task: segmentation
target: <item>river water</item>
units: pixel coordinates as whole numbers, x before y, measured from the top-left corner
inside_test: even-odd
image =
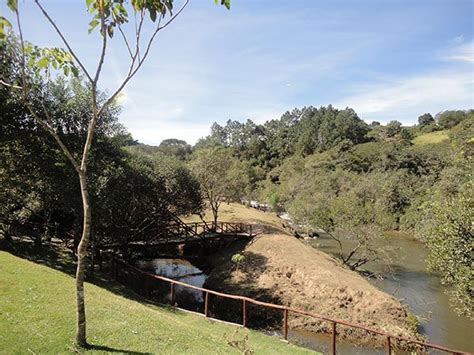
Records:
[[[392,232],[388,237],[383,239],[382,243],[387,244],[392,248],[390,263],[373,262],[365,268],[372,272],[378,272],[383,276],[383,280],[377,279],[369,279],[375,286],[402,301],[420,320],[420,331],[427,336],[428,341],[461,350],[474,352],[474,322],[462,317],[457,316],[450,306],[448,297],[445,293],[446,289],[439,281],[438,277],[428,272],[426,268],[426,259],[428,255],[428,251],[423,244],[412,237],[400,233]],[[309,241],[312,246],[322,251],[338,257],[339,250],[335,241],[322,233],[322,237]],[[350,248],[350,242],[345,240],[345,245]]]

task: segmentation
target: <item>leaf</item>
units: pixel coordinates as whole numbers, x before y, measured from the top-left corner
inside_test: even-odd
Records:
[[[89,34],[99,25],[99,21],[96,19],[94,19],[90,21],[89,26],[88,32]]]
[[[17,1],[18,0],[7,0],[7,5],[10,9],[12,11],[17,11],[18,6]]]
[[[86,5],[88,9],[90,8],[92,3],[93,3],[94,0],[86,0]]]
[[[114,27],[111,25],[107,27],[107,31],[110,38],[113,38],[114,31]]]
[[[70,69],[68,66],[64,66],[63,69],[64,74],[67,78],[68,75],[69,77]]]
[[[77,67],[73,66],[70,67],[72,74],[75,75],[73,76],[77,78],[79,75],[79,73]]]
[[[220,4],[225,6],[229,11],[230,9],[230,0],[220,0]],[[215,4],[217,5],[219,4],[219,0],[215,0]]]
[[[0,39],[2,39],[6,38],[5,31],[5,27],[12,27],[11,24],[5,17],[1,16],[0,17]]]
[[[48,57],[43,57],[37,62],[37,66],[42,69],[46,68],[48,66],[49,62],[49,61]]]
[[[156,11],[153,9],[149,9],[150,17],[153,22],[155,22],[157,17]]]

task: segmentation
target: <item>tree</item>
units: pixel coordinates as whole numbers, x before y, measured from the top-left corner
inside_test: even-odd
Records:
[[[190,155],[192,150],[190,145],[186,143],[186,141],[172,138],[174,139],[166,139],[162,141],[158,147],[159,151],[166,155],[171,155],[176,157],[181,160],[186,160]]]
[[[461,193],[450,199],[443,198],[432,203],[429,207],[432,216],[431,220],[433,225],[428,235],[427,242],[430,252],[428,263],[430,270],[439,274],[443,284],[449,286],[450,297],[455,309],[461,315],[474,319],[474,272],[472,267],[473,263],[474,237],[474,185],[471,181],[464,185]]]
[[[418,122],[419,126],[424,126],[435,123],[435,121],[433,117],[430,113],[424,113],[424,114],[418,117]]]
[[[444,129],[450,129],[457,125],[464,120],[469,117],[473,115],[473,110],[466,111],[460,110],[455,110],[451,111],[445,111],[437,114],[436,117],[439,126]]]
[[[204,199],[208,202],[213,214],[214,227],[217,225],[219,208],[222,202],[230,202],[239,200],[245,190],[248,178],[241,162],[232,156],[230,150],[223,148],[212,148],[202,149],[195,152],[190,164],[192,171],[200,183]]]
[[[385,129],[385,133],[387,136],[388,137],[393,137],[399,134],[400,133],[402,124],[398,121],[395,120],[391,121],[387,124]]]
[[[405,140],[409,141],[413,139],[414,137],[414,135],[410,129],[406,127],[403,127],[400,132],[400,137]]]
[[[54,29],[67,49],[55,48],[40,48],[25,41],[23,37],[21,18],[17,0],[7,0],[8,7],[14,12],[20,43],[18,54],[19,67],[17,80],[8,81],[12,78],[1,78],[2,84],[19,91],[31,117],[52,136],[73,167],[79,179],[83,208],[83,223],[82,234],[77,251],[78,260],[76,276],[77,324],[76,341],[79,346],[86,346],[86,321],[84,297],[84,279],[88,246],[92,227],[92,216],[87,169],[95,131],[105,112],[141,67],[149,55],[151,46],[157,34],[169,25],[184,9],[190,0],[185,0],[182,6],[173,14],[173,0],[155,1],[132,0],[130,5],[122,1],[100,0],[86,0],[86,6],[93,19],[89,23],[89,33],[98,27],[101,38],[101,50],[97,66],[93,72],[86,68],[70,42],[66,38],[39,0],[33,0],[37,7]],[[49,90],[48,86],[40,91],[34,79],[48,77],[53,70],[61,71],[65,76],[72,75],[78,77],[80,72],[84,77],[90,90],[91,96],[90,108],[93,114],[88,121],[87,134],[81,157],[75,156],[71,150],[64,142],[61,135],[51,123],[54,119],[52,112],[46,107],[38,111],[32,105],[32,98]],[[129,70],[121,83],[103,103],[98,100],[98,86],[109,42],[117,31],[128,51],[130,62]],[[129,22],[129,13],[133,13],[136,20],[134,42],[130,41],[122,28]],[[4,29],[11,26],[11,22],[1,15],[0,20],[0,38],[8,41],[11,36],[6,36]],[[143,26],[148,15],[154,26],[142,49],[144,33]],[[228,9],[230,0],[221,0]],[[15,44],[9,41],[10,47]]]

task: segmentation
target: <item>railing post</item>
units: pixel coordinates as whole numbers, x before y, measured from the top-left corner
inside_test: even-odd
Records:
[[[332,327],[331,344],[330,353],[331,355],[335,355],[336,353],[336,322],[333,321],[332,323]]]
[[[172,307],[174,304],[175,288],[175,284],[171,282],[170,285],[170,303]]]
[[[242,316],[243,322],[242,320],[243,327],[246,327],[247,323],[247,304],[245,299],[243,300],[242,309]]]
[[[391,339],[389,335],[387,338],[387,355],[391,355]]]
[[[284,311],[284,327],[283,331],[284,335],[284,339],[287,340],[288,338],[288,309],[285,308]]]
[[[249,236],[252,236],[252,224],[250,224],[249,227],[250,231]]]
[[[208,307],[209,293],[207,292],[205,292],[205,302],[204,313],[207,318],[208,316]]]

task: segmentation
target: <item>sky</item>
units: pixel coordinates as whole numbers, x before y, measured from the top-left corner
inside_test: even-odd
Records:
[[[474,108],[474,0],[231,0],[231,11],[215,5],[213,0],[192,0],[180,16],[157,36],[147,61],[119,97],[122,108],[120,120],[136,139],[143,143],[158,145],[162,139],[179,138],[193,144],[208,133],[213,122],[224,124],[229,119],[244,121],[250,119],[257,123],[279,118],[283,113],[296,107],[333,105],[338,108],[352,107],[367,123],[374,120],[385,123],[395,119],[408,126],[417,122],[417,117],[426,112],[434,114],[444,110]],[[88,34],[88,14],[83,0],[41,0],[43,5],[54,19],[90,71],[97,65],[100,39],[97,33]],[[39,46],[61,46],[60,40],[31,0],[19,0],[24,37]],[[115,36],[106,56],[106,65],[99,83],[101,90],[113,92],[123,79],[128,68],[129,58],[120,36]],[[0,13],[12,18],[2,0]],[[132,38],[131,30],[124,33]]]

